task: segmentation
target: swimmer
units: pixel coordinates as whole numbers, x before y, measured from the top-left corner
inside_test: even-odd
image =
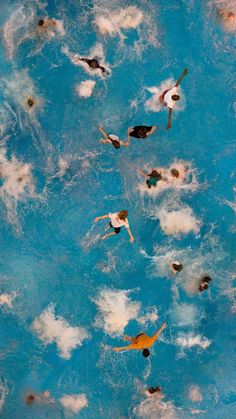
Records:
[[[148,395],[152,395],[158,392],[161,392],[161,388],[158,384],[158,386],[154,388],[155,387],[151,387],[147,389],[147,391]]]
[[[54,26],[54,28],[57,24],[55,20],[53,19],[45,18],[43,19],[39,19],[38,24],[39,29],[41,30],[46,29],[46,30],[50,27]]]
[[[128,132],[128,143],[130,143],[130,137],[141,139],[139,138],[144,139],[151,135],[157,128],[157,126],[137,126],[133,127],[129,127]]]
[[[182,271],[183,267],[183,266],[180,262],[176,261],[172,261],[174,262],[169,262],[169,266],[173,274],[176,275],[178,273]]]
[[[169,111],[168,118],[167,129],[171,128],[171,122],[173,110],[176,104],[176,102],[181,98],[178,94],[179,86],[181,82],[184,77],[188,72],[188,71],[189,70],[185,69],[182,74],[177,81],[175,85],[172,89],[166,90],[163,92],[159,98],[160,103],[164,106],[167,106]]]
[[[157,182],[161,180],[162,180],[162,176],[161,172],[156,170],[157,169],[152,169],[151,173],[146,173],[139,168],[137,168],[138,173],[140,173],[146,180],[147,178],[146,183],[149,189],[150,189],[157,186]]]
[[[224,9],[220,9],[218,12],[218,16],[221,20],[224,25],[225,29],[229,31],[234,30],[236,29],[236,16],[234,12],[228,11]]]
[[[116,347],[112,349],[117,352],[119,351],[134,350],[142,350],[142,353],[144,357],[149,357],[150,353],[149,349],[148,348],[152,347],[155,342],[158,338],[160,334],[166,327],[166,323],[164,323],[161,327],[153,336],[149,336],[144,333],[142,333],[136,337],[132,337],[124,336],[123,340],[129,341],[132,343],[131,344],[127,346],[121,347]]]
[[[108,218],[110,219],[110,222],[108,226],[105,231],[110,230],[108,229],[113,228],[114,231],[109,233],[102,237],[102,240],[104,240],[111,236],[118,234],[123,226],[125,227],[128,233],[130,240],[131,244],[132,243],[134,242],[134,238],[132,234],[129,225],[128,218],[128,211],[124,210],[121,211],[116,213],[110,213],[107,215],[96,217],[94,221],[97,222],[100,220]]]
[[[209,286],[209,282],[212,280],[211,277],[207,276],[204,276],[200,281],[198,289],[200,293],[201,292],[204,291],[206,288],[207,290]]]
[[[89,59],[80,57],[76,59],[78,59],[78,60],[86,62],[92,70],[99,69],[103,72],[101,73],[106,73],[106,69],[104,67],[100,66],[100,65],[97,60],[98,59],[92,58],[94,59]]]
[[[27,103],[29,107],[33,107],[35,103],[34,99],[31,97],[30,96],[27,100]]]
[[[98,128],[102,135],[103,135],[104,139],[100,139],[100,143],[105,144],[111,144],[115,147],[114,148],[118,149],[122,146],[128,147],[129,146],[128,142],[124,142],[119,139],[119,137],[113,134],[106,134],[106,133],[103,129],[101,125],[99,125]]]
[[[27,395],[26,400],[26,404],[31,405],[36,402],[49,403],[54,403],[55,401],[54,399],[50,397],[50,393],[47,391],[45,391],[40,394],[35,394],[31,393]]]

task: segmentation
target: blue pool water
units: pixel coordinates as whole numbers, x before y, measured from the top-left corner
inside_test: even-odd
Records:
[[[217,8],[228,3],[236,13],[235,1],[216,0],[85,0],[11,1],[1,0],[1,37],[0,54],[1,70],[0,115],[1,140],[0,145],[1,266],[0,299],[1,338],[0,349],[0,418],[151,418],[236,418],[235,355],[235,232],[235,157],[235,32],[226,31],[217,19]],[[151,111],[147,103],[153,94],[147,89],[178,78],[185,67],[189,70],[181,85],[185,102],[182,110],[174,112],[172,128],[166,131],[167,115],[166,110]],[[154,167],[170,167],[185,161],[191,168],[190,184],[149,193],[143,188],[144,180],[137,173],[134,165],[149,170]],[[158,124],[158,130],[146,140],[132,140],[129,148],[116,149],[99,143],[98,123],[103,123],[104,130],[126,139],[128,126]],[[74,65],[62,49],[87,56],[97,43],[103,46],[104,61],[112,71],[105,80],[87,73],[84,68]],[[151,350],[151,358],[145,359],[139,351],[114,353],[111,347],[123,345],[122,335],[135,336],[143,331],[152,335],[165,321],[168,326]],[[106,220],[94,225],[94,217],[127,208],[134,242],[130,243],[126,232],[101,242]],[[40,33],[36,30],[38,18],[45,16],[57,19],[59,28]],[[90,97],[80,97],[77,86],[88,79],[96,82]],[[210,289],[200,294],[196,291],[197,283],[203,274],[212,276]],[[133,28],[122,28],[128,6],[135,7]],[[174,278],[167,264],[176,259],[183,263],[184,270]],[[160,384],[163,395],[146,398],[145,389]],[[105,17],[109,33],[97,25],[98,17]],[[26,397],[30,392],[36,395],[36,402],[27,406]],[[36,102],[34,110],[27,107],[27,97],[33,97]],[[54,402],[41,394],[47,390]]]

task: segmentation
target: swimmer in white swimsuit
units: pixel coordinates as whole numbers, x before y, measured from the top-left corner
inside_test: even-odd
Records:
[[[178,93],[180,83],[184,77],[188,72],[188,71],[189,70],[185,69],[182,74],[177,81],[175,85],[172,89],[169,90],[165,90],[159,98],[159,99],[163,106],[167,106],[169,111],[168,118],[167,129],[171,128],[171,125],[172,113],[177,101],[181,98],[180,97]]]
[[[104,139],[100,139],[100,143],[105,144],[111,144],[115,147],[114,148],[118,149],[122,146],[128,147],[129,145],[128,141],[125,142],[120,140],[119,137],[113,134],[109,134],[109,135],[104,131],[101,125],[99,125],[98,128],[102,135],[103,135]]]

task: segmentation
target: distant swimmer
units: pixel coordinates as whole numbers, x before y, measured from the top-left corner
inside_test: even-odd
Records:
[[[146,180],[147,187],[150,189],[157,186],[158,181],[162,180],[162,176],[161,171],[160,171],[157,169],[151,169],[153,170],[149,173],[145,173],[142,169],[138,168],[137,169],[138,173],[140,173]]]
[[[66,46],[61,49],[64,54],[69,58],[74,65],[81,65],[86,69],[88,70],[88,68],[97,75],[101,76],[102,78],[109,75],[111,71],[100,64],[103,60],[102,56],[98,56],[101,52],[102,51],[95,53],[97,52],[90,53],[95,55],[90,58],[86,57],[82,57],[78,54],[76,53],[74,54],[69,51],[67,46]]]
[[[103,129],[101,125],[99,125],[98,128],[102,135],[103,135],[104,139],[100,139],[100,143],[105,144],[112,144],[114,148],[118,149],[122,146],[128,147],[129,145],[127,141],[125,142],[120,140],[119,137],[113,134],[107,134]]]
[[[201,278],[198,289],[200,293],[201,292],[205,290],[208,289],[209,285],[209,284],[211,281],[212,280],[211,277],[207,276],[203,276],[205,277]]]
[[[183,270],[183,266],[180,262],[176,261],[172,261],[174,262],[169,262],[169,266],[173,274],[175,275]]]
[[[156,387],[151,387],[147,389],[147,391],[148,395],[152,395],[156,393],[161,392],[161,387],[159,385]]]
[[[108,218],[110,219],[110,222],[108,226],[105,231],[110,230],[108,229],[113,228],[114,231],[109,233],[102,237],[102,240],[104,240],[111,236],[115,235],[119,233],[120,233],[121,227],[125,227],[127,231],[130,238],[130,242],[132,243],[134,242],[134,238],[132,234],[129,226],[128,217],[128,211],[124,210],[121,211],[116,213],[110,213],[107,215],[102,216],[95,218],[95,222],[97,222],[100,220]]]
[[[130,137],[141,139],[144,139],[151,135],[157,128],[157,126],[136,126],[134,127],[130,127],[128,130],[128,142],[130,142]]]
[[[232,12],[225,9],[221,9],[219,10],[218,11],[218,16],[223,24],[226,30],[231,31],[236,29],[236,17],[235,13]]]
[[[97,59],[95,58],[90,59],[81,57],[82,58],[77,58],[81,61],[83,61],[87,63],[92,70],[97,69],[99,69],[103,72],[101,73],[106,73],[106,69],[98,63]]]
[[[41,19],[43,18],[39,19],[38,23],[39,29],[47,29],[51,27],[55,27],[57,26],[57,22],[53,19],[50,19],[46,17],[47,18]]]
[[[171,122],[173,110],[175,106],[177,101],[181,99],[178,93],[179,91],[179,86],[181,82],[184,77],[188,72],[188,71],[189,70],[185,69],[182,74],[177,81],[175,85],[172,89],[166,90],[163,92],[159,98],[159,100],[163,106],[167,106],[169,110],[167,129],[171,128]]]
[[[33,107],[35,103],[34,99],[31,97],[30,96],[27,100],[27,103],[29,107]]]
[[[54,403],[55,401],[54,399],[50,397],[50,393],[47,391],[45,391],[39,394],[35,394],[31,393],[26,396],[26,404],[31,405],[32,405],[36,402],[41,403]]]
[[[117,352],[119,351],[134,350],[142,350],[142,353],[144,357],[149,357],[150,353],[149,349],[148,348],[152,347],[155,342],[158,338],[160,334],[166,327],[166,323],[164,323],[161,327],[153,336],[149,336],[144,333],[142,333],[135,337],[132,337],[124,336],[123,340],[129,341],[132,343],[131,344],[127,346],[121,347],[116,347],[112,349]]]

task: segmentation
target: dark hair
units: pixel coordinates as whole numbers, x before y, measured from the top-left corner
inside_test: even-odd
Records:
[[[199,291],[201,292],[206,289],[208,289],[209,286],[207,282],[201,282],[199,286]]]
[[[201,281],[203,282],[207,282],[208,283],[212,280],[211,277],[207,276],[204,276]]]
[[[150,352],[146,347],[142,352],[142,353],[145,358],[148,357],[149,357],[150,353]]]
[[[91,59],[89,63],[90,67],[94,69],[99,68],[99,64],[97,60],[95,59]]]
[[[142,138],[146,138],[146,134],[148,131],[146,127],[144,126],[139,128],[137,134],[138,132],[138,135]]]
[[[121,148],[120,147],[120,142],[116,140],[111,140],[113,139],[109,138],[111,141],[113,146],[117,149]]]
[[[121,210],[118,214],[119,219],[124,220],[126,219],[128,215],[128,211],[126,210]]]
[[[160,392],[161,391],[161,387],[158,385],[156,388],[152,387],[149,388],[148,391],[150,394],[155,394],[153,393]]]
[[[171,171],[170,171],[173,176],[177,178],[179,177],[179,172],[176,168],[172,168]]]
[[[175,271],[179,272],[182,271],[183,267],[183,265],[181,264],[177,264],[173,263],[172,265]]]
[[[39,27],[40,26],[43,26],[44,22],[43,18],[42,20],[41,18],[38,22]]]
[[[148,176],[150,177],[157,178],[157,180],[161,180],[161,173],[157,172],[155,169],[153,170],[152,171]]]
[[[35,400],[35,396],[33,394],[29,394],[26,399],[27,404],[32,404]]]
[[[34,100],[32,98],[28,98],[27,103],[30,107],[33,107],[34,103]]]
[[[171,99],[172,97],[172,100],[177,101],[180,99],[180,96],[176,94],[172,95]]]

